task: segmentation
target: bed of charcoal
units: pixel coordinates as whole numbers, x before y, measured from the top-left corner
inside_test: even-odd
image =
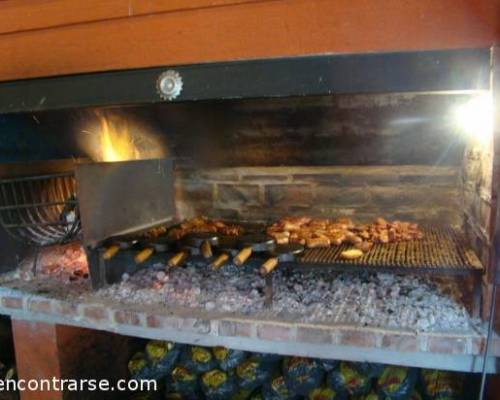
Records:
[[[347,323],[367,326],[412,329],[418,331],[449,330],[468,330],[477,325],[461,302],[459,288],[451,281],[437,281],[425,276],[401,275],[381,273],[363,273],[359,274],[327,272],[318,273],[318,271],[285,273],[277,270],[273,278],[274,296],[271,308],[265,307],[265,281],[251,267],[244,269],[229,264],[218,271],[211,270],[200,264],[190,263],[185,267],[171,270],[166,274],[162,265],[140,271],[132,276],[124,276],[122,282],[101,290],[98,295],[107,298],[133,304],[158,304],[173,305],[206,310],[250,315],[257,314],[303,322],[334,323]]]

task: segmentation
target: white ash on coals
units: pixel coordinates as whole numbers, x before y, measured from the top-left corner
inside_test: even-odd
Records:
[[[406,275],[364,273],[360,274],[341,273],[334,276],[327,274],[319,274],[312,272],[291,274],[288,278],[278,276],[274,282],[274,311],[281,313],[298,313],[304,316],[303,321],[314,322],[352,323],[365,326],[374,326],[390,328],[406,328],[420,331],[441,330],[470,330],[474,324],[464,306],[450,296],[443,294],[438,286],[427,277]]]
[[[210,311],[241,313],[247,315],[262,315],[309,323],[321,323],[354,324],[365,326],[412,329],[418,331],[447,330],[471,330],[478,321],[472,321],[465,307],[457,300],[441,291],[439,285],[424,276],[400,275],[376,273],[295,272],[287,274],[277,270],[273,279],[274,285],[273,305],[271,310],[266,310],[264,303],[265,280],[255,272],[228,265],[217,271],[209,270],[206,266],[190,264],[185,268],[176,268],[164,274],[162,267],[143,270],[115,285],[100,291],[97,295],[127,303],[140,304],[161,304],[194,308]]]
[[[125,302],[147,304],[156,304],[161,303],[196,308],[200,308],[210,311],[214,310],[219,311],[249,313],[263,309],[264,300],[263,296],[264,280],[259,277],[233,265],[227,265],[217,271],[209,269],[204,265],[198,265],[191,263],[185,268],[175,268],[166,273],[164,271],[164,265],[139,271],[131,276],[125,275],[121,283],[99,291],[98,294]]]

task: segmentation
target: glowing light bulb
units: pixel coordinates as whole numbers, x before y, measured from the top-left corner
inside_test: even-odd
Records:
[[[466,103],[457,108],[455,112],[456,121],[460,129],[475,140],[481,145],[485,145],[489,144],[492,138],[493,124],[493,104],[491,94],[487,93],[476,96]]]

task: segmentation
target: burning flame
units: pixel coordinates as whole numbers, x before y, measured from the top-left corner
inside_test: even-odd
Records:
[[[130,136],[128,125],[124,124],[117,124],[110,121],[104,117],[100,117],[100,122],[101,126],[100,133],[100,140],[101,160],[107,162],[124,161],[129,160],[140,159],[140,153],[135,145],[131,135]]]
[[[150,126],[122,112],[111,111],[103,111],[99,110],[89,117],[79,129],[82,134],[79,137],[79,143],[81,147],[93,161],[112,162],[158,158],[163,158],[169,153],[164,138],[158,135],[158,131]]]

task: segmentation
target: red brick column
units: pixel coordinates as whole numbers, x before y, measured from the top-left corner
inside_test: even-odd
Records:
[[[127,362],[132,352],[131,347],[134,339],[106,332],[83,328],[37,322],[33,322],[13,319],[12,326],[17,368],[19,379],[52,379],[53,377],[61,379],[107,379],[113,384],[116,380],[127,377]],[[82,393],[73,391],[64,393],[52,391],[25,391],[21,393],[21,400],[41,400],[76,399],[81,398]],[[85,398],[92,399],[102,399],[103,393],[95,392],[85,392]]]
[[[61,378],[61,367],[59,359],[59,353],[57,335],[57,326],[52,324],[25,321],[12,319],[12,324],[13,336],[15,348],[16,364],[19,378],[24,379],[51,379],[52,377]],[[63,398],[63,392],[39,392],[25,391],[21,393],[21,400],[55,400]]]

